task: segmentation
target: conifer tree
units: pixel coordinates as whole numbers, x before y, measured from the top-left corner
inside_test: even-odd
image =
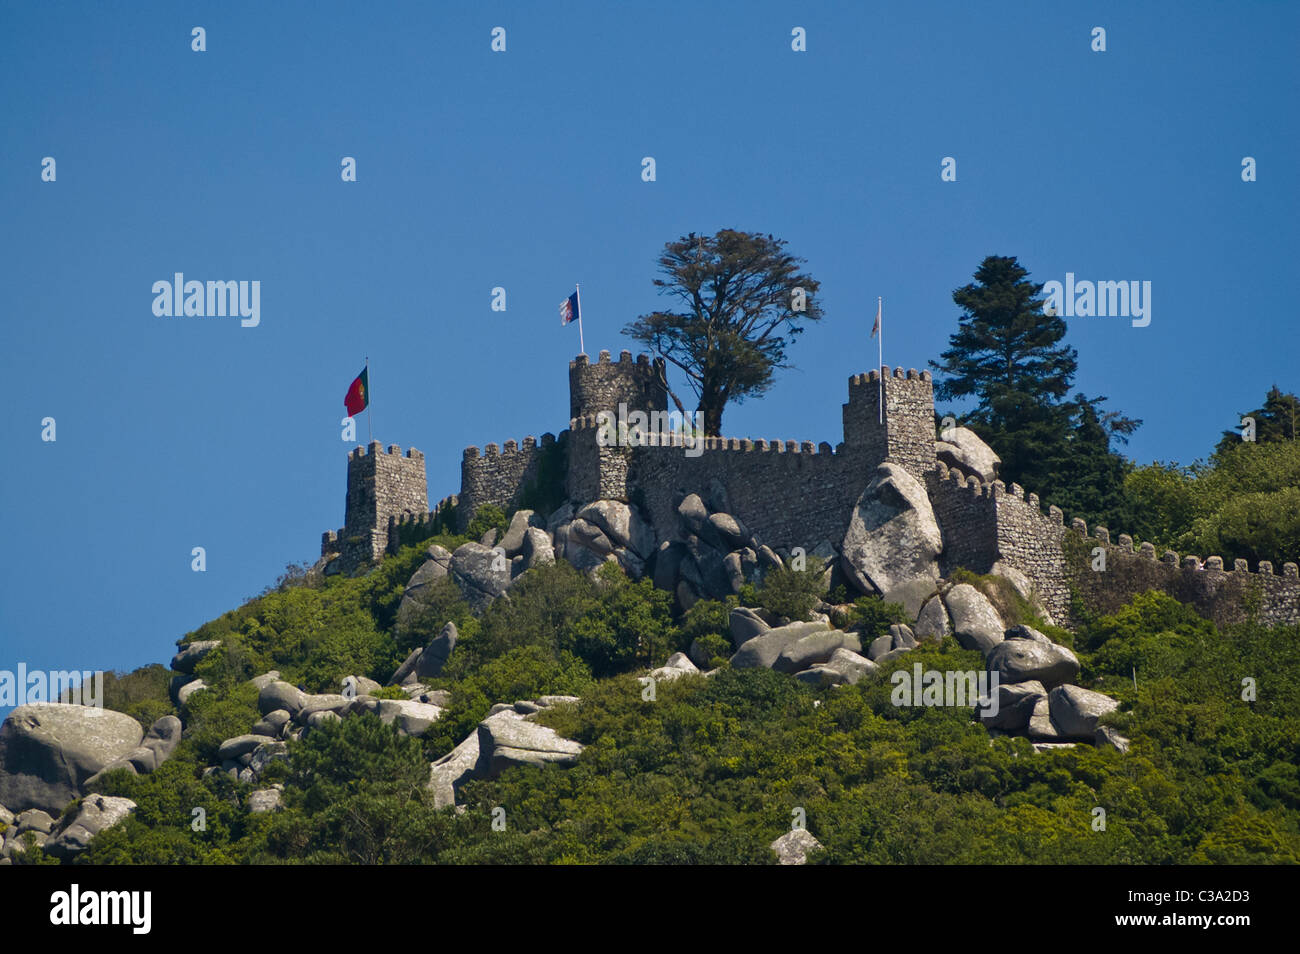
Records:
[[[929,362],[938,375],[934,389],[938,400],[974,399],[976,405],[965,418],[1002,459],[999,475],[1006,483],[1017,482],[1071,514],[1124,527],[1127,513],[1123,498],[1123,477],[1131,465],[1112,450],[1111,439],[1125,441],[1141,422],[1101,409],[1106,397],[1090,398],[1080,393],[1067,400],[1077,369],[1077,351],[1063,342],[1068,326],[1060,316],[1043,312],[1042,284],[1029,281],[1028,273],[1014,257],[988,256],[974,274],[975,281],[953,292],[954,302],[964,310],[940,362]]]

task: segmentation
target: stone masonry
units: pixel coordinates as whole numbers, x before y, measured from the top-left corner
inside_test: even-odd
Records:
[[[945,544],[939,566],[945,576],[958,567],[985,574],[1001,562],[1028,575],[1045,607],[1060,621],[1070,620],[1070,586],[1093,586],[1098,580],[1071,577],[1065,550],[1068,531],[1087,537],[1082,520],[1066,526],[1060,509],[1043,510],[1036,495],[998,480],[987,483],[936,460],[932,380],[928,372],[886,368],[851,377],[842,411],[843,439],[838,445],[789,440],[704,438],[703,450],[690,452],[680,433],[636,435],[623,446],[602,446],[597,418],[603,411],[616,416],[620,402],[630,411],[663,412],[668,407],[663,362],[623,351],[617,362],[604,350],[594,364],[584,354],[569,363],[570,423],[558,437],[551,435],[465,449],[457,512],[460,530],[485,503],[510,511],[538,476],[543,454],[561,454],[565,496],[578,506],[600,499],[618,500],[638,506],[660,540],[673,539],[679,500],[721,484],[731,509],[763,543],[775,549],[801,547],[809,552],[842,541],[857,499],[882,462],[902,466],[926,488]],[[395,445],[383,454],[377,441],[350,453],[345,528],[323,535],[322,557],[339,559],[338,570],[349,572],[379,559],[390,546],[389,527],[429,519],[423,455],[413,449],[403,458]],[[1230,619],[1215,603],[1248,590],[1259,604],[1259,618],[1270,623],[1300,621],[1300,576],[1294,563],[1286,563],[1278,576],[1267,563],[1251,574],[1241,560],[1228,572],[1219,557],[1181,559],[1169,552],[1158,562],[1149,543],[1136,550],[1126,535],[1111,545],[1108,532],[1100,527],[1087,546],[1104,546],[1127,576],[1108,579],[1118,593],[1128,578],[1175,588],[1209,615]]]

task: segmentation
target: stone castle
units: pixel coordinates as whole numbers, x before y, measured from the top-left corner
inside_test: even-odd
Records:
[[[349,573],[396,550],[399,541],[451,511],[455,530],[463,530],[478,508],[490,504],[509,512],[538,481],[562,482],[563,496],[577,508],[595,501],[619,501],[634,508],[659,541],[681,540],[678,507],[684,496],[722,488],[730,510],[756,539],[780,554],[801,547],[807,552],[839,553],[865,490],[886,464],[902,470],[923,488],[943,542],[933,561],[942,577],[959,567],[978,573],[1000,572],[1027,582],[1041,606],[1065,625],[1071,620],[1071,588],[1097,592],[1097,581],[1117,593],[1163,587],[1223,623],[1237,620],[1248,610],[1267,623],[1300,621],[1300,574],[1295,563],[1285,563],[1279,576],[1266,561],[1252,573],[1241,559],[1228,570],[1220,558],[1157,554],[1153,546],[1098,527],[1091,532],[1077,517],[1067,525],[1060,508],[1041,505],[1037,495],[996,479],[996,468],[969,466],[952,445],[937,440],[931,375],[925,371],[883,368],[849,378],[847,403],[842,406],[843,438],[841,443],[703,437],[703,451],[688,455],[682,434],[650,434],[637,446],[603,446],[596,417],[620,406],[656,413],[668,410],[663,361],[624,351],[616,362],[603,350],[594,364],[581,354],[569,364],[570,422],[563,432],[464,450],[460,492],[429,510],[423,453],[374,443],[349,453],[344,527],[323,534],[322,557],[331,572]],[[1067,558],[1071,533],[1092,557],[1104,549],[1109,572],[1088,578]]]

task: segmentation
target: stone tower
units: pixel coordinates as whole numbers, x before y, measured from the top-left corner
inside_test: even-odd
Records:
[[[404,515],[418,517],[428,515],[428,504],[424,455],[413,447],[403,456],[398,445],[389,445],[385,453],[379,441],[372,441],[367,449],[359,447],[349,453],[344,527],[339,542],[341,572],[349,573],[363,564],[381,560],[388,543],[388,525],[390,516],[400,518]]]
[[[849,382],[849,402],[843,406],[844,443],[848,450],[863,454],[867,465],[871,467],[887,461],[899,464],[924,485],[925,475],[935,467],[935,431],[932,378],[929,372],[884,367],[880,370],[852,376]],[[882,423],[879,401],[882,390],[885,404]]]
[[[667,409],[667,390],[665,382],[663,358],[652,360],[645,354],[639,355],[634,362],[630,351],[623,350],[617,363],[611,361],[609,351],[600,351],[597,364],[591,364],[586,354],[580,355],[569,363],[570,401],[570,419],[594,417],[602,410],[617,415],[619,403],[625,403],[629,412],[636,409],[648,412]]]

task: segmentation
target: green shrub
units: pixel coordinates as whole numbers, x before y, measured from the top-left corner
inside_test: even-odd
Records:
[[[872,595],[862,597],[854,601],[850,614],[849,625],[860,630],[863,645],[887,633],[891,625],[909,623],[911,622],[904,606],[898,603],[887,603],[879,596]]]
[[[508,527],[509,521],[505,512],[495,505],[485,504],[477,509],[466,530],[465,535],[471,541],[479,541],[487,531],[495,528],[503,533]]]
[[[773,614],[795,620],[806,620],[826,590],[823,570],[819,567],[797,570],[783,566],[768,571],[754,592],[754,597],[759,605]]]

